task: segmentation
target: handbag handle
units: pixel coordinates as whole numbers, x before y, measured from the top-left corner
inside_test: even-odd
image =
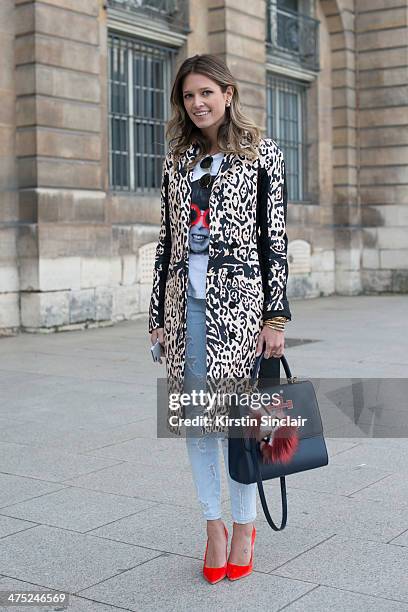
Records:
[[[264,358],[264,353],[261,353],[256,359],[252,373],[251,380],[251,384],[254,384],[258,377],[262,359]],[[292,382],[293,379],[289,365],[284,355],[280,356],[280,360],[284,368],[285,372],[288,382]]]
[[[256,477],[258,490],[263,510],[268,523],[274,531],[279,531],[285,528],[287,521],[287,500],[285,476],[280,476],[281,503],[282,505],[282,519],[279,527],[275,524],[270,514],[264,490],[262,478],[259,465],[259,460],[257,452],[257,443],[255,439],[251,438],[249,440],[252,462]],[[262,359],[265,353],[261,353],[256,359],[251,378],[251,384],[254,384],[258,377]],[[284,368],[288,382],[292,382],[293,378],[286,358],[282,355],[280,359]]]
[[[255,439],[251,438],[250,441],[250,447],[253,465],[257,481],[258,490],[263,510],[266,518],[269,524],[274,531],[279,531],[285,528],[287,521],[287,500],[285,476],[280,476],[281,503],[282,505],[282,516],[281,525],[278,527],[274,522],[270,514],[264,490],[262,478],[259,466],[259,460],[257,454],[257,444]]]

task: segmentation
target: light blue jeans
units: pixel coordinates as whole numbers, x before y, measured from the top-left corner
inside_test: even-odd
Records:
[[[201,434],[197,435],[197,428],[186,427],[186,441],[187,449],[198,499],[202,508],[205,519],[212,520],[221,518],[221,493],[219,447],[219,441],[222,447],[231,503],[231,512],[233,521],[240,524],[254,522],[256,517],[256,497],[257,487],[256,483],[246,484],[239,483],[230,477],[228,465],[228,438],[226,433],[220,432]],[[194,389],[198,390],[205,389],[206,369],[206,339],[205,300],[188,296],[187,315],[186,355],[184,386],[184,392],[190,392]],[[202,406],[188,405],[184,416],[188,417],[202,413]]]

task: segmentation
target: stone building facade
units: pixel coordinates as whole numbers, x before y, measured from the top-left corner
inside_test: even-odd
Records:
[[[214,53],[223,57],[237,78],[245,111],[283,148],[289,174],[288,234],[290,271],[288,290],[289,298],[408,291],[408,0],[64,0],[2,0],[0,4],[0,157],[0,335],[26,331],[49,331],[106,325],[147,312],[160,214],[158,192],[161,164],[165,152],[164,131],[171,78],[181,60],[196,53]]]

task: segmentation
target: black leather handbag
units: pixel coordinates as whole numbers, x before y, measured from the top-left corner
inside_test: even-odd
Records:
[[[254,435],[254,428],[234,424],[233,431],[229,427],[228,448],[229,470],[231,478],[238,482],[246,484],[257,482],[259,494],[265,516],[272,529],[279,531],[285,528],[287,520],[287,501],[285,476],[295,473],[328,465],[328,455],[323,433],[323,427],[315,391],[312,382],[307,380],[299,381],[292,375],[286,359],[283,355],[280,359],[284,368],[288,383],[280,384],[279,380],[262,386],[262,392],[276,399],[278,409],[273,407],[269,412],[273,417],[273,411],[281,419],[287,416],[286,423],[302,423],[291,428],[296,433],[289,460],[287,455],[283,455],[281,460],[269,460],[265,454],[265,444],[270,444],[272,436],[263,436],[264,430],[258,429],[258,436]],[[282,520],[279,528],[272,520],[264,492],[263,481],[280,477],[280,484],[282,503]],[[243,405],[239,400],[230,407],[230,417],[244,423],[248,423],[249,412],[247,404]],[[250,381],[252,393],[255,387],[263,354],[257,357]],[[275,428],[274,435],[278,434],[280,428]]]

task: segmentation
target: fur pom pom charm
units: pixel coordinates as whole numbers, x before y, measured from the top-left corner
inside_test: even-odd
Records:
[[[277,428],[272,435],[265,438],[260,442],[260,450],[264,463],[289,463],[293,457],[298,447],[298,442],[297,427],[291,426],[283,426]]]
[[[251,425],[246,428],[246,435],[251,438],[255,438],[259,443],[259,449],[262,456],[263,463],[289,463],[292,459],[299,445],[298,426],[287,425],[282,422],[286,415],[282,410],[276,410],[273,416],[279,420],[279,424],[275,425],[271,430],[271,425],[261,426],[262,415],[260,411],[251,411],[251,417],[255,419],[255,424]],[[272,416],[266,409],[267,416]]]

